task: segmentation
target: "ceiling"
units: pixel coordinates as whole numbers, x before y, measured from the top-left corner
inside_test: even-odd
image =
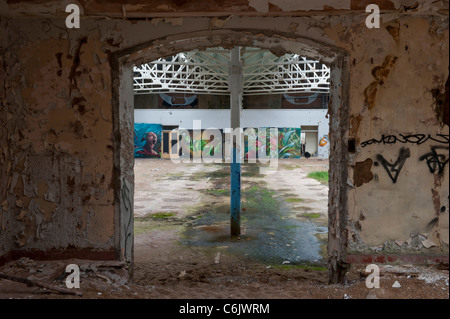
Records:
[[[134,67],[134,94],[163,93],[173,93],[178,92],[202,94],[229,94],[229,87],[230,61],[231,57],[230,50],[222,48],[214,48],[203,51],[195,51],[185,52],[138,66]],[[329,93],[330,68],[318,61],[311,60],[296,54],[286,54],[280,57],[266,50],[246,47],[240,49],[240,59],[242,64],[243,82],[243,95],[254,95],[311,92],[316,93]]]

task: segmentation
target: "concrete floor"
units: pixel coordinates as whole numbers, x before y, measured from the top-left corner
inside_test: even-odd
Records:
[[[352,265],[348,274],[348,285],[327,285],[328,273],[320,253],[325,244],[326,232],[321,232],[326,225],[327,187],[304,176],[308,171],[327,170],[327,162],[301,159],[281,162],[278,174],[259,176],[257,167],[245,165],[243,175],[242,236],[232,239],[229,235],[229,169],[223,165],[175,165],[169,161],[151,160],[136,160],[136,194],[135,245],[133,282],[127,282],[128,273],[125,269],[108,262],[83,260],[39,261],[22,258],[0,267],[0,273],[47,283],[64,288],[67,275],[65,268],[67,264],[79,264],[81,271],[80,291],[84,298],[205,299],[213,298],[224,299],[349,299],[448,299],[448,266],[380,265],[381,289],[367,289],[364,275],[366,265]],[[15,298],[31,299],[54,298],[82,298],[8,280],[0,280],[0,299]],[[302,214],[318,211],[319,218],[309,218]],[[320,258],[316,263],[313,258]]]
[[[229,235],[230,172],[228,164],[174,164],[170,160],[136,159],[135,164],[135,257],[138,262],[153,254],[148,254],[149,244],[157,242],[170,250],[174,243],[179,247],[221,248],[222,253],[226,252],[244,258],[276,264],[323,264],[326,251],[327,227],[328,186],[306,176],[309,171],[328,171],[328,161],[313,159],[293,159],[279,160],[276,172],[269,174],[261,174],[259,164],[242,164],[242,192],[241,235],[237,240]]]

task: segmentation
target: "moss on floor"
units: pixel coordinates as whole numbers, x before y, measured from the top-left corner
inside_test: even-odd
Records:
[[[320,217],[320,214],[318,213],[303,213],[299,216],[311,219],[318,218]]]
[[[150,214],[149,217],[155,219],[161,219],[168,218],[172,217],[176,215],[176,213],[166,212],[160,212],[158,213]]]
[[[289,202],[301,202],[305,200],[298,198],[297,198],[287,198],[286,201]]]
[[[317,180],[321,183],[327,185],[328,185],[329,181],[329,175],[328,171],[315,171],[307,174],[308,179],[309,178],[312,178]]]
[[[216,196],[230,196],[230,189],[210,189],[206,191],[208,194]]]

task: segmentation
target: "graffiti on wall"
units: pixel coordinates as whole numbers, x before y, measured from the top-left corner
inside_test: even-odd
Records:
[[[157,158],[161,158],[161,136],[162,126],[159,124],[135,123],[134,126],[134,157],[143,158],[153,157]]]
[[[368,140],[361,143],[361,147],[365,147],[372,144],[389,144],[402,143],[404,144],[409,143],[419,145],[429,141],[445,144],[449,144],[449,135],[437,134],[434,136],[423,134],[412,134],[406,135],[402,134],[398,134],[398,136],[394,135],[385,135],[383,134],[380,139],[373,138]]]
[[[132,259],[133,243],[133,226],[134,228],[133,219],[133,202],[134,194],[133,188],[127,180],[124,178],[122,179],[121,196],[121,223],[123,228],[121,233],[123,257],[127,262],[131,263]]]
[[[420,162],[425,160],[428,167],[431,173],[433,174],[436,172],[440,175],[442,175],[444,170],[445,165],[449,162],[449,158],[444,154],[443,154],[438,151],[448,151],[445,153],[448,153],[449,147],[439,146],[432,146],[430,152],[423,155],[419,158]]]
[[[400,143],[404,144],[408,143],[416,145],[421,145],[428,141],[443,144],[449,144],[449,135],[440,134],[436,134],[433,136],[430,134],[411,134],[385,135],[383,134],[380,139],[371,139],[361,143],[361,147],[365,147],[372,144],[391,144]],[[449,147],[441,145],[432,145],[430,151],[420,157],[419,161],[426,163],[431,174],[435,173],[442,175],[445,167],[449,161],[448,153]],[[400,173],[406,161],[411,155],[409,149],[402,147],[400,150],[397,160],[392,163],[385,159],[382,154],[376,154],[376,162],[374,162],[374,166],[382,165],[393,183],[397,182]]]
[[[388,174],[393,183],[396,183],[399,175],[406,161],[410,156],[410,150],[405,148],[401,148],[397,159],[394,163],[391,163],[387,160],[380,154],[377,155],[376,158],[379,162],[374,162],[374,166],[378,166],[380,162],[381,164]]]
[[[319,142],[319,146],[322,147],[323,147],[328,144],[329,140],[329,139],[328,135],[324,135]]]

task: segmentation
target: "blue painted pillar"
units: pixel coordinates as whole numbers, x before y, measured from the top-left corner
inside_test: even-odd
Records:
[[[230,105],[230,122],[232,131],[231,136],[231,145],[233,149],[231,167],[231,187],[230,220],[231,224],[230,226],[231,236],[237,236],[241,234],[240,225],[241,199],[241,165],[240,161],[241,149],[241,143],[240,124],[242,104],[243,84],[243,79],[242,64],[240,58],[240,47],[234,47],[231,51],[231,55],[229,71],[229,77]]]
[[[231,226],[230,228],[232,236],[237,236],[241,234],[240,225],[241,199],[241,163],[237,161],[236,155],[237,153],[236,147],[233,147],[233,160],[231,164],[231,207],[230,212],[231,222]]]

